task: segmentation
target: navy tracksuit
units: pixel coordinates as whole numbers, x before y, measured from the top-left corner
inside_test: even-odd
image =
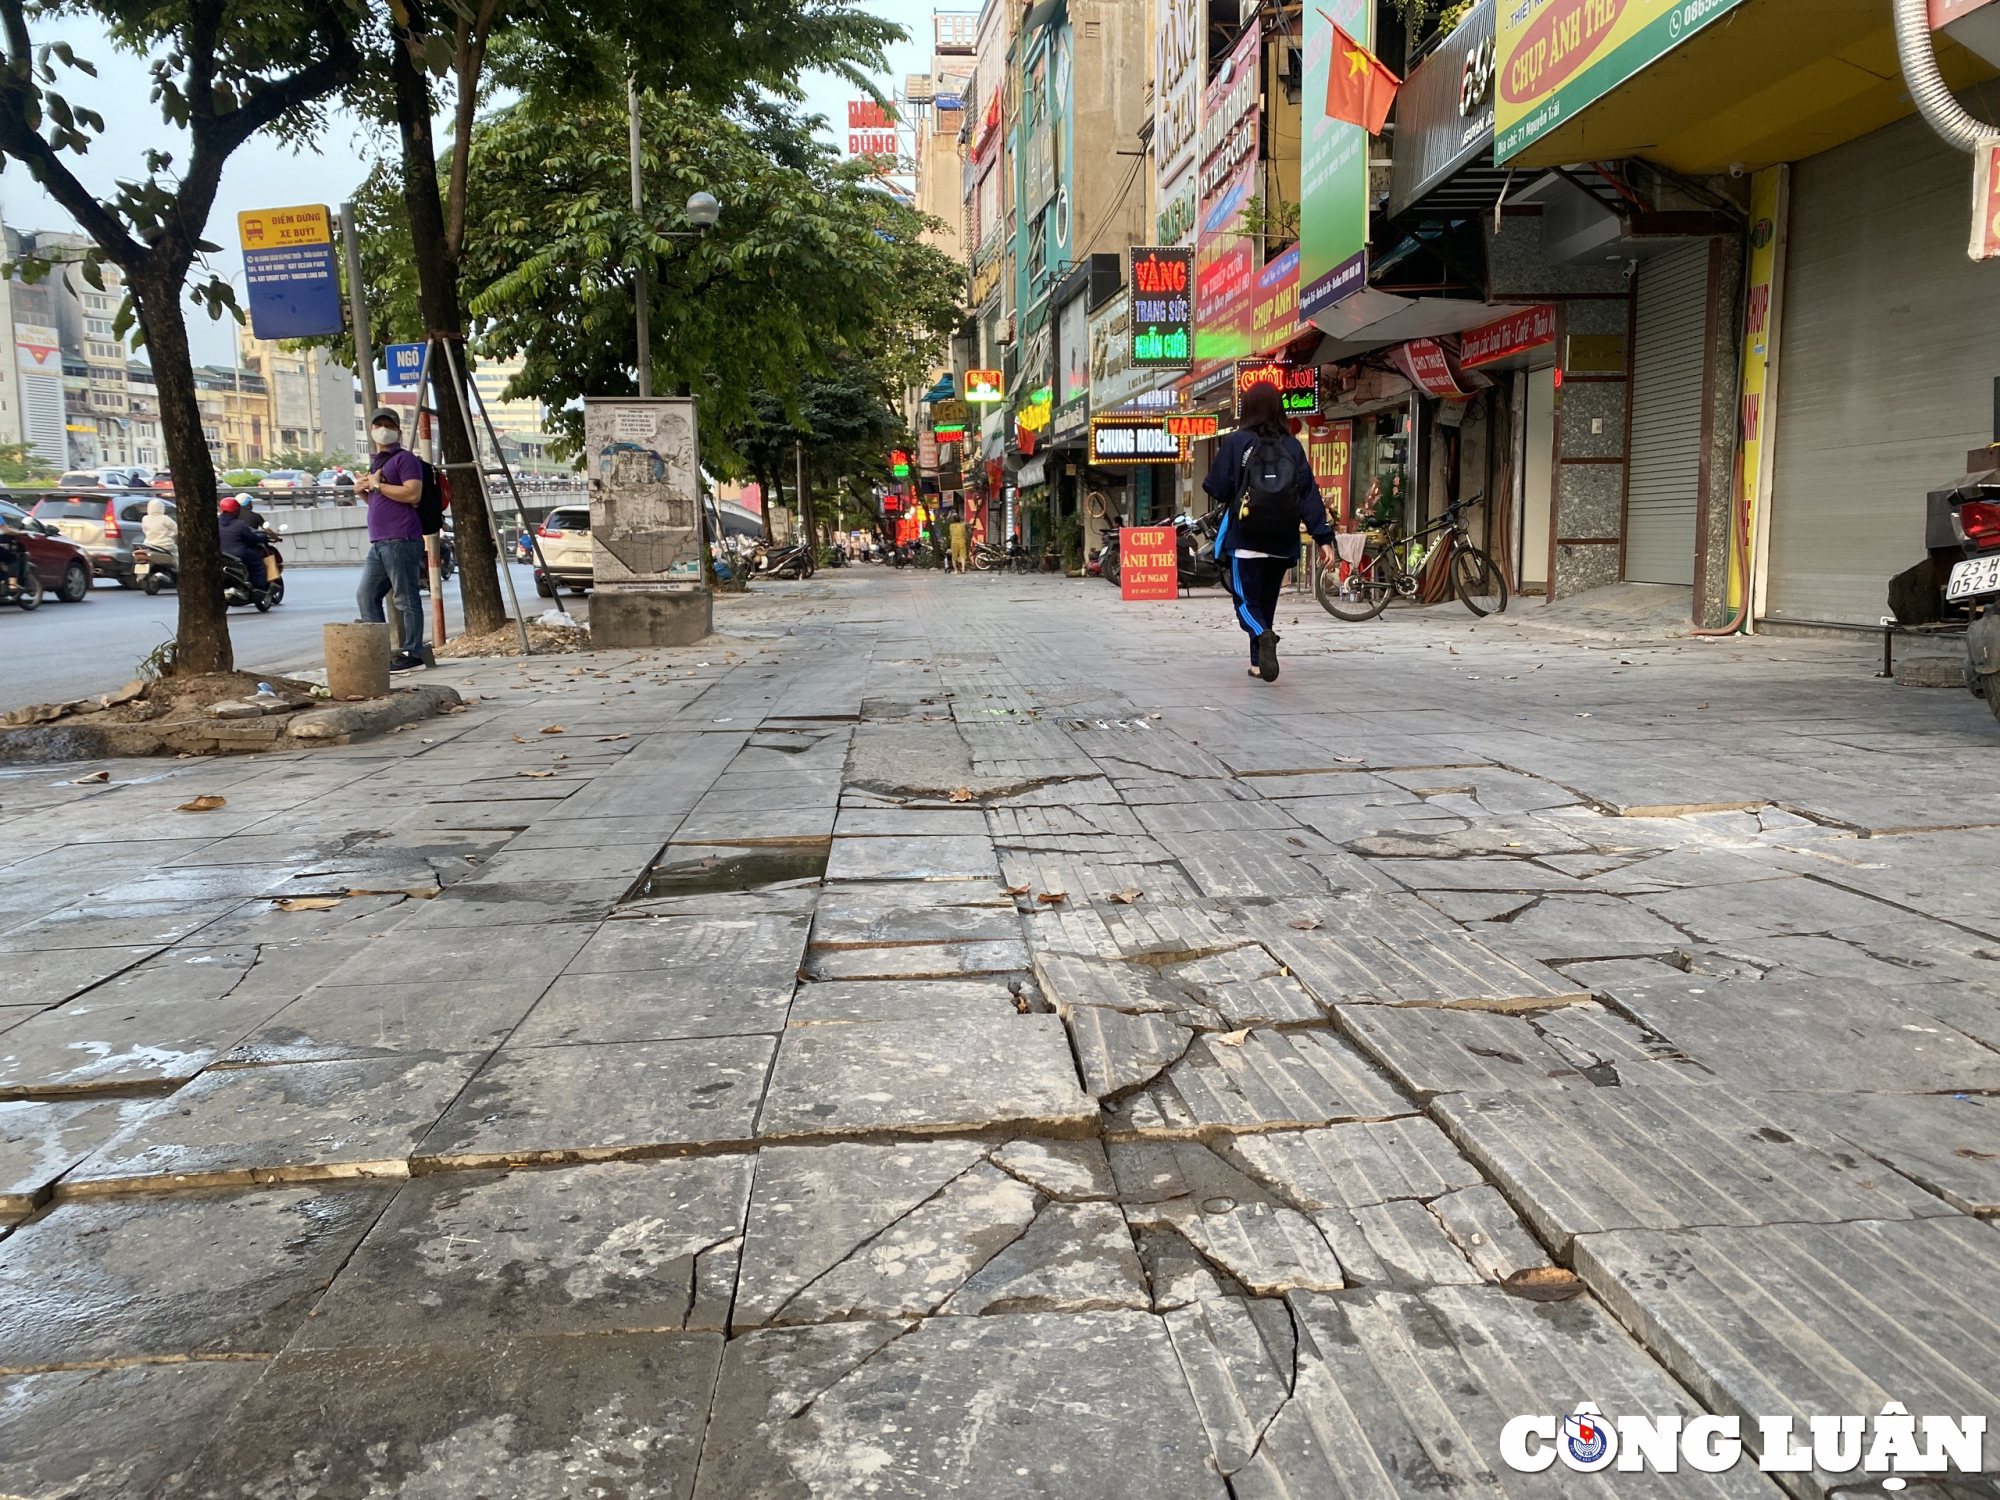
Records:
[[[1248,635],[1250,661],[1256,664],[1258,636],[1273,629],[1275,612],[1287,572],[1297,563],[1297,544],[1283,557],[1240,557],[1236,550],[1236,502],[1240,497],[1244,460],[1261,438],[1253,429],[1239,429],[1221,441],[1202,488],[1225,509],[1215,548],[1239,623]],[[1301,483],[1300,510],[1303,526],[1316,542],[1331,543],[1335,533],[1305,453],[1295,437],[1286,434],[1284,440]]]

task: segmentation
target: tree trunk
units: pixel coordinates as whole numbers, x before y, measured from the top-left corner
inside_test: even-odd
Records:
[[[466,367],[462,311],[458,293],[458,266],[450,254],[439,187],[436,153],[432,130],[432,97],[428,82],[399,34],[390,50],[398,120],[403,149],[402,185],[419,283],[419,307],[427,334],[450,337],[462,369]],[[468,405],[463,391],[435,352],[432,365],[444,457],[452,487],[452,515],[460,568],[460,589],[467,633],[482,634],[504,628],[507,618],[498,571],[499,559],[482,477],[476,471]]]
[[[760,464],[753,468],[760,492],[760,515],[764,540],[767,545],[775,544],[771,520],[772,498],[770,482],[766,469]]]
[[[811,489],[809,465],[801,444],[794,447],[797,470],[797,486],[802,528],[805,539],[816,562],[819,548],[819,540]]]
[[[178,274],[127,273],[156,382],[162,435],[173,479],[178,528],[178,620],[174,657],[174,672],[182,675],[232,671],[235,663],[223,595],[215,469],[204,437],[180,293],[184,270]]]

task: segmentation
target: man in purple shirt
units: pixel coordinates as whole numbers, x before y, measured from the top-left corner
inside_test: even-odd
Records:
[[[383,595],[393,593],[403,629],[391,661],[392,673],[424,669],[424,629],[419,584],[425,556],[418,507],[423,487],[423,464],[403,446],[399,417],[390,409],[376,413],[369,430],[378,450],[371,457],[370,472],[356,480],[356,491],[367,495],[370,544],[357,597],[363,621],[384,622]]]

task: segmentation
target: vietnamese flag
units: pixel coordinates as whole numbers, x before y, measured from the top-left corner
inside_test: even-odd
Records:
[[[1333,47],[1329,64],[1325,116],[1362,126],[1372,135],[1380,135],[1401,81],[1323,11],[1319,12],[1333,27]]]

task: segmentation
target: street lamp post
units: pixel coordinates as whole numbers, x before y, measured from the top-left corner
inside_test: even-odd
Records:
[[[649,284],[643,254],[635,265],[634,286],[638,396],[646,399],[652,396],[652,365],[650,349]],[[643,213],[643,193],[639,103],[635,77],[628,76],[628,139],[631,203],[635,218]],[[718,222],[721,204],[706,191],[696,191],[687,201],[684,210],[697,232],[704,232]],[[669,233],[667,238],[694,237]]]

